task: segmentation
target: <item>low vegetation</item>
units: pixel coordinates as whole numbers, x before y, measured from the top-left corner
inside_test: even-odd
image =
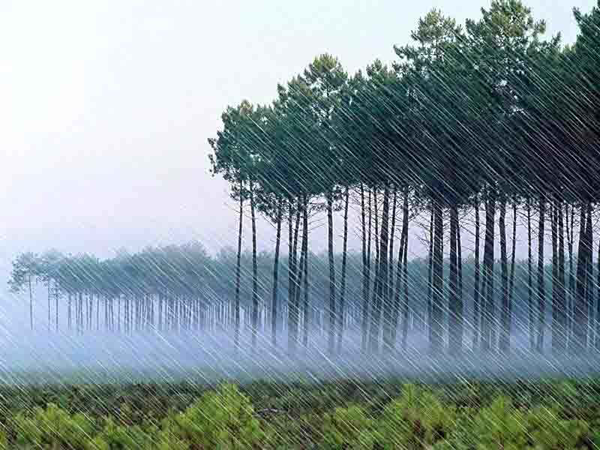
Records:
[[[254,383],[239,387],[228,383],[215,387],[188,385],[84,386],[76,388],[30,388],[22,390],[3,388],[0,399],[2,407],[0,435],[0,448],[33,449],[154,449],[158,450],[199,449],[531,449],[591,449],[600,447],[600,381],[567,381],[543,383],[517,383],[506,385],[495,383],[468,383],[426,386],[393,382],[363,384],[346,381],[334,384],[298,384]]]

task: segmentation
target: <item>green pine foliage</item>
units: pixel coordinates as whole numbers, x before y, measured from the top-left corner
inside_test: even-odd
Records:
[[[600,448],[600,410],[593,382],[538,383],[536,398],[534,385],[489,385],[473,383],[432,387],[410,384],[387,389],[381,384],[373,389],[380,394],[395,392],[384,404],[369,398],[365,391],[359,395],[348,385],[321,385],[321,397],[316,387],[307,385],[304,391],[293,385],[281,399],[282,385],[267,387],[259,393],[229,384],[205,391],[185,408],[171,408],[162,415],[144,409],[140,400],[124,402],[115,414],[96,415],[70,410],[52,403],[25,409],[14,414],[5,408],[0,417],[0,449],[99,450],[134,450],[280,449],[379,450],[397,449],[458,450],[579,450]],[[268,408],[254,410],[253,402]],[[161,401],[158,395],[153,402]]]

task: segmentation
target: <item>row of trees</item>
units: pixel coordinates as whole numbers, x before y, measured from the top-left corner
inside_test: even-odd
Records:
[[[115,258],[101,260],[90,255],[66,256],[57,251],[50,251],[43,254],[25,253],[14,259],[10,284],[13,291],[26,293],[30,300],[32,323],[34,299],[47,298],[47,330],[81,332],[98,331],[130,333],[136,331],[180,332],[193,331],[232,330],[235,316],[232,299],[235,291],[236,253],[231,249],[224,249],[215,256],[208,255],[199,243],[151,248],[135,254],[121,253]],[[326,305],[323,300],[328,292],[328,254],[310,254],[311,279],[307,314],[301,314],[303,346],[309,345],[310,333],[323,333]],[[416,258],[407,263],[407,289],[412,295],[411,305],[406,312],[406,331],[424,332],[427,326],[428,259]],[[362,254],[350,251],[346,256],[347,283],[345,289],[348,296],[343,321],[345,331],[360,332],[362,301]],[[268,337],[271,323],[270,291],[274,254],[263,252],[258,255],[259,332]],[[526,276],[528,262],[516,262],[515,304],[515,331],[529,326]],[[245,328],[250,328],[252,277],[243,277],[240,287],[241,307]],[[285,278],[279,287],[278,297],[281,301],[281,311],[276,321],[279,332],[288,329],[288,287]],[[475,266],[473,259],[466,259],[463,266],[464,287],[467,292],[473,291]],[[252,270],[252,253],[247,251],[241,255],[241,272],[250,274]],[[465,309],[472,315],[474,305],[471,296],[466,296]],[[546,282],[552,283],[552,266],[546,265],[544,271]],[[290,260],[281,257],[279,271],[289,270]],[[450,314],[446,302],[444,308],[444,325],[448,325]],[[341,271],[341,258],[337,258],[336,271]],[[502,274],[496,269],[495,277],[499,280]],[[447,258],[444,263],[447,271],[450,263]],[[407,345],[403,335],[403,349]]]
[[[581,351],[594,344],[589,332],[594,298],[592,215],[600,196],[600,108],[600,8],[593,8],[589,14],[573,11],[580,31],[573,46],[562,46],[559,36],[544,39],[545,27],[520,0],[493,0],[478,20],[467,20],[464,28],[435,9],[420,20],[411,45],[394,48],[398,59],[390,68],[378,60],[350,77],[336,58],[326,54],[315,59],[304,72],[278,88],[278,96],[271,105],[252,105],[248,100],[222,114],[223,129],[210,141],[213,172],[230,182],[232,196],[240,205],[234,324],[236,344],[239,333],[242,225],[245,206],[249,204],[252,227],[252,329],[257,330],[259,310],[256,215],[263,214],[276,226],[271,307],[273,318],[278,312],[279,262],[283,226],[287,227],[288,279],[288,346],[293,353],[299,336],[298,324],[309,290],[309,215],[325,212],[327,218],[328,242],[328,351],[333,354],[339,349],[346,307],[348,211],[354,193],[358,199],[362,239],[362,271],[361,328],[364,350],[395,349],[400,322],[405,321],[410,299],[407,287],[409,229],[415,218],[429,215],[428,295],[427,316],[431,351],[438,352],[447,344],[451,353],[462,351],[466,323],[471,322],[474,349],[510,351],[514,310],[516,225],[518,216],[527,218],[527,282],[532,346],[540,352],[545,348],[547,311],[552,310],[551,334],[553,351]],[[474,255],[473,313],[466,319],[461,232],[467,223],[473,221]],[[341,267],[338,272],[334,252],[334,213],[343,213]],[[552,290],[544,275],[545,250],[548,230],[551,234]],[[444,236],[449,242],[447,278],[444,269]],[[507,210],[512,222],[512,243],[507,240]],[[537,232],[537,262],[532,248],[534,227]],[[444,328],[444,306],[448,302],[449,326]],[[495,260],[499,259],[500,281],[495,278]],[[271,335],[277,344],[277,326],[273,321]]]

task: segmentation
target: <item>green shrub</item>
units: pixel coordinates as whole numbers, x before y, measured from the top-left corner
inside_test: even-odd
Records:
[[[298,450],[307,448],[307,443],[319,442],[322,438],[322,416],[317,414],[303,415],[299,417],[291,417],[286,414],[279,414],[261,421],[261,427],[264,432],[264,448],[276,450]]]
[[[368,417],[363,409],[358,406],[351,406],[347,408],[336,408],[332,414],[326,414],[324,418],[322,448],[333,450],[354,450],[373,449],[374,445],[376,441],[376,437],[373,420]]]
[[[390,403],[384,410],[378,428],[380,439],[385,449],[422,449],[432,445],[445,438],[454,427],[456,412],[454,407],[445,406],[431,393],[409,384],[404,387],[401,398]]]
[[[191,443],[190,449],[218,448],[223,450],[252,448],[261,443],[264,435],[260,428],[259,422],[254,416],[253,408],[248,398],[241,393],[235,385],[224,385],[216,392],[205,393],[200,400],[191,406],[183,413],[177,414],[174,419],[179,436]]]
[[[500,396],[489,407],[481,409],[474,419],[472,431],[477,441],[477,449],[482,450],[502,449],[507,450],[522,450],[528,448],[528,436],[524,414],[513,406],[509,398]]]
[[[14,420],[17,433],[17,444],[22,445],[31,445],[42,448],[61,449],[85,449],[87,444],[91,439],[93,431],[93,425],[89,419],[82,414],[69,415],[66,411],[50,403],[45,410],[36,406],[31,417],[20,414],[16,416]]]
[[[538,407],[533,410],[528,412],[526,416],[527,417],[526,424],[536,450],[572,450],[583,447],[583,442],[588,435],[589,427],[586,422],[579,420],[565,420],[560,418],[557,409],[551,409],[543,407]]]

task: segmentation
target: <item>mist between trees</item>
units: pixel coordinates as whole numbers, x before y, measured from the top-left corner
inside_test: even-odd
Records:
[[[325,334],[328,354],[340,353],[346,327],[360,331],[362,351],[387,352],[405,348],[409,331],[425,332],[431,352],[457,354],[466,349],[509,352],[516,327],[525,322],[531,349],[541,352],[550,345],[555,353],[600,348],[600,255],[594,267],[594,219],[600,194],[600,57],[600,8],[574,13],[580,31],[574,46],[562,46],[560,36],[544,37],[545,25],[519,0],[496,0],[476,18],[461,26],[435,9],[418,22],[411,45],[394,48],[397,59],[391,68],[379,61],[350,76],[338,59],[327,54],[316,57],[304,72],[277,87],[277,97],[270,105],[254,105],[246,100],[222,113],[223,128],[210,140],[213,173],[230,182],[232,198],[240,205],[237,253],[209,260],[197,246],[157,249],[101,263],[90,257],[67,258],[60,276],[37,271],[36,257],[23,254],[15,263],[12,282],[16,289],[30,284],[33,278],[45,278],[59,311],[59,298],[67,298],[68,323],[80,331],[104,325],[127,333],[149,324],[159,330],[221,326],[231,331],[237,348],[242,327],[250,327],[252,349],[260,333],[268,333],[274,347],[284,345],[292,355],[315,327]],[[277,230],[273,256],[257,255],[257,215],[266,216]],[[310,253],[310,217],[326,217],[328,244],[325,256]],[[360,253],[347,252],[348,210],[359,207]],[[409,236],[424,225],[428,254],[409,262]],[[527,260],[516,263],[516,229],[519,216],[526,232]],[[466,217],[474,234],[472,254],[462,255]],[[250,237],[242,234],[245,213],[252,224]],[[334,230],[334,214],[343,216],[343,231]],[[252,253],[242,255],[242,241],[251,239]]]

